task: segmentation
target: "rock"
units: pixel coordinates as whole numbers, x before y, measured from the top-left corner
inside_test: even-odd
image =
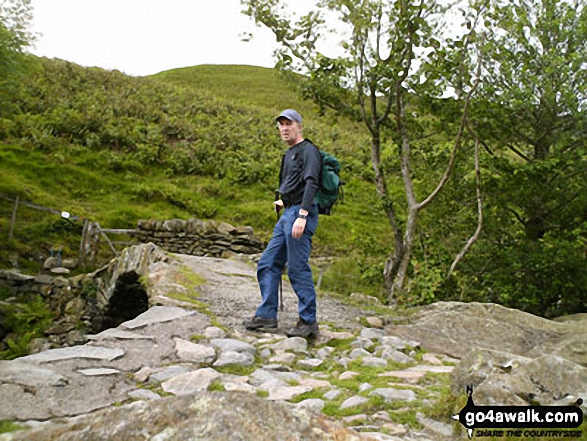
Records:
[[[312,388],[303,386],[283,386],[269,389],[269,395],[266,400],[275,401],[286,401],[291,399],[299,395],[303,394],[312,390]]]
[[[290,364],[294,362],[296,357],[296,355],[292,353],[285,352],[278,354],[268,360],[272,363],[277,363]]]
[[[454,436],[454,431],[452,425],[440,422],[427,417],[421,413],[417,411],[416,417],[417,421],[430,431],[442,436],[447,439],[452,439]]]
[[[421,365],[416,365],[411,367],[406,370],[410,371],[423,372],[427,372],[437,374],[449,374],[454,371],[454,366],[443,366],[445,365],[439,366],[425,365],[419,364]]]
[[[401,352],[387,346],[380,354],[380,358],[387,360],[390,360],[396,363],[405,364],[410,363],[414,361],[411,357]]]
[[[296,365],[298,367],[304,369],[314,369],[318,367],[324,363],[324,361],[320,359],[307,359],[299,360]]]
[[[231,365],[246,366],[251,366],[254,362],[254,357],[251,353],[247,352],[223,351],[220,356],[213,364],[214,367],[219,367]]]
[[[405,370],[401,371],[390,371],[378,374],[379,377],[394,377],[412,383],[417,383],[421,379],[426,376],[426,372],[422,371],[414,371]]]
[[[191,394],[195,392],[206,390],[213,381],[221,377],[221,375],[212,368],[205,368],[186,373],[175,377],[161,384],[164,391],[178,396]]]
[[[126,329],[135,329],[144,327],[149,325],[168,322],[187,316],[193,315],[196,311],[189,311],[180,307],[168,306],[154,306],[144,313],[132,320],[122,323],[119,327]]]
[[[373,348],[374,344],[372,340],[364,338],[358,338],[351,343],[351,347],[354,349],[363,349],[368,350],[372,348]]]
[[[51,273],[59,275],[65,275],[70,273],[70,270],[66,268],[62,267],[55,267],[50,269]]]
[[[368,390],[373,388],[374,387],[370,384],[368,383],[364,383],[359,386],[359,393],[362,393]]]
[[[352,379],[357,376],[361,374],[357,373],[359,372],[347,371],[340,374],[339,379],[341,380],[345,380]]]
[[[359,406],[367,402],[368,400],[367,398],[358,396],[354,396],[347,399],[341,404],[340,409],[342,410],[350,408]]]
[[[60,259],[56,258],[58,257],[51,256],[44,261],[43,265],[43,269],[48,270],[49,270],[56,267],[60,264],[59,261]]]
[[[386,327],[388,333],[404,338],[420,340],[425,348],[431,351],[460,359],[464,358],[475,349],[486,349],[491,350],[497,348],[504,352],[534,358],[548,354],[555,355],[587,367],[587,341],[584,337],[587,333],[587,320],[578,319],[572,322],[560,322],[549,320],[520,311],[489,303],[479,303],[439,302],[423,308],[412,317],[412,324]]]
[[[366,319],[365,319],[370,326],[374,328],[383,328],[384,325],[383,320],[378,317],[366,317]]]
[[[150,375],[156,372],[156,369],[155,369],[148,367],[143,367],[133,375],[133,378],[138,382],[145,382],[149,379]]]
[[[211,347],[199,344],[196,344],[176,337],[174,340],[176,344],[176,351],[179,358],[184,361],[202,364],[211,363],[216,359],[216,351]]]
[[[283,387],[287,387],[290,385],[284,381],[277,378],[273,378],[261,384],[259,387],[260,390],[269,391],[273,389],[275,389]]]
[[[155,336],[145,335],[141,334],[127,331],[117,328],[110,328],[100,333],[95,335],[87,335],[88,340],[94,341],[109,340],[155,340]]]
[[[34,430],[15,432],[11,435],[15,441],[26,440],[47,441],[60,439],[146,439],[175,441],[193,439],[212,441],[241,440],[282,440],[291,439],[292,434],[305,441],[358,441],[371,439],[364,436],[323,415],[305,408],[283,403],[270,402],[253,395],[240,395],[238,400],[234,400],[234,394],[222,392],[203,392],[196,395],[181,397],[171,397],[149,401],[141,401],[110,410],[97,412],[71,422],[54,423]]]
[[[59,387],[65,385],[68,381],[66,377],[52,370],[38,367],[18,360],[12,361],[6,361],[0,360],[0,383],[9,383],[32,387],[46,386]]]
[[[404,340],[398,337],[394,336],[385,336],[380,339],[381,346],[382,345],[391,347],[399,351],[402,351],[408,347],[408,343]]]
[[[35,354],[19,358],[18,360],[22,362],[41,363],[46,363],[71,359],[89,359],[96,360],[111,361],[123,356],[125,351],[121,349],[91,346],[87,345],[79,346],[53,349]]]
[[[345,417],[342,418],[342,421],[349,426],[353,424],[359,424],[366,421],[368,419],[367,415],[363,413],[364,414],[358,414]],[[361,426],[357,426],[359,427],[363,427],[362,424]]]
[[[373,391],[368,395],[373,396],[381,396],[386,402],[399,401],[403,401],[410,402],[416,400],[417,396],[413,391],[406,389],[380,388]]]
[[[361,348],[356,348],[358,349],[353,349],[350,354],[349,353],[350,358],[354,359],[366,357],[370,357],[372,354],[366,350]]]
[[[232,339],[228,339],[212,339],[210,342],[211,345],[217,348],[222,351],[243,352],[247,352],[252,355],[256,355],[256,348],[246,342],[240,340]]]
[[[101,368],[92,368],[90,369],[84,369],[77,371],[80,373],[86,376],[100,376],[115,375],[120,374],[120,371],[115,369]]]
[[[465,393],[467,384],[473,386],[475,403],[481,405],[525,405],[537,403],[541,405],[561,404],[561,400],[569,396],[579,396],[583,397],[587,395],[587,368],[557,356],[547,355],[533,359],[499,351],[483,350],[472,351],[454,370],[452,388],[459,393]]]
[[[331,390],[325,393],[323,396],[326,400],[334,400],[342,393],[340,390],[336,389],[332,390]]]
[[[316,379],[306,378],[304,378],[299,380],[298,385],[303,386],[309,387],[312,389],[331,388],[332,386],[329,381]]]
[[[154,372],[149,373],[149,381],[152,383],[158,383],[166,381],[176,377],[190,372],[186,367],[182,366],[173,365],[163,368],[156,369]]]
[[[369,339],[376,340],[382,337],[386,336],[386,331],[382,329],[372,328],[364,328],[361,332],[361,337],[364,338]]]
[[[335,352],[334,348],[330,347],[323,347],[318,350],[316,354],[316,357],[320,359],[325,360],[329,358]]]
[[[328,343],[333,340],[347,340],[352,339],[356,336],[350,332],[338,332],[326,330],[321,329],[319,334],[317,343],[322,344]]]
[[[273,350],[278,351],[278,350],[291,351],[298,353],[307,353],[308,343],[305,338],[297,337],[291,337],[293,338],[288,338],[281,341],[270,346]]]
[[[253,386],[249,384],[245,383],[237,382],[226,381],[222,381],[222,385],[223,385],[226,391],[244,392],[253,394],[256,393],[257,389]]]
[[[362,366],[373,367],[387,367],[388,362],[384,359],[376,357],[364,357],[362,360]]]
[[[30,341],[30,342],[27,349],[29,354],[34,354],[45,351],[51,349],[51,343],[48,339],[44,338],[35,338]],[[0,341],[2,338],[2,336],[0,336]],[[0,321],[1,323],[1,318]]]
[[[423,353],[422,360],[425,362],[429,364],[438,365],[442,365],[442,362],[433,354],[429,353],[425,353],[424,355]]]
[[[204,336],[209,339],[221,339],[225,337],[227,333],[222,329],[214,326],[212,327],[207,327],[204,331]]]
[[[296,407],[308,409],[317,412],[321,412],[325,405],[324,401],[320,399],[315,398],[313,399],[308,399],[301,401],[297,403]]]
[[[132,391],[128,392],[128,396],[133,399],[138,400],[152,400],[161,398],[158,394],[152,391],[145,389],[139,389]]]

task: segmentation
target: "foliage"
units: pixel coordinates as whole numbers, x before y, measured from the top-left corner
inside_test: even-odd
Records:
[[[483,14],[485,39],[484,48],[485,57],[483,78],[471,117],[471,127],[477,137],[483,140],[487,155],[483,162],[486,222],[485,235],[473,260],[461,270],[461,279],[468,275],[467,289],[475,288],[464,296],[469,299],[483,292],[486,298],[503,304],[539,314],[557,315],[567,312],[584,310],[583,296],[585,280],[579,268],[585,265],[585,254],[580,250],[586,236],[587,194],[584,189],[587,173],[587,154],[584,143],[587,127],[586,90],[587,78],[584,61],[587,51],[587,1],[536,0],[509,4],[507,8],[497,1],[488,2]]]
[[[450,9],[434,1],[409,2],[399,1],[384,2],[377,0],[354,3],[341,0],[328,0],[317,2],[316,8],[296,20],[287,16],[278,0],[243,0],[245,12],[274,33],[280,45],[278,65],[286,72],[305,73],[307,78],[300,82],[302,96],[315,102],[323,112],[327,110],[360,122],[370,135],[370,153],[376,188],[391,229],[394,245],[388,256],[384,272],[390,301],[396,301],[396,294],[406,288],[420,212],[432,202],[449,179],[454,166],[454,159],[461,142],[470,99],[478,82],[478,74],[465,69],[465,63],[479,56],[470,47],[477,37],[471,22],[477,20],[478,15],[465,13],[469,31],[455,38],[444,36],[445,23],[441,17]],[[418,101],[416,97],[433,98],[441,96],[449,87],[456,92],[459,111],[457,115],[460,125],[454,135],[445,127],[435,126],[446,137],[455,137],[447,163],[425,172],[430,182],[436,182],[428,192],[419,185],[413,173],[413,148],[418,145],[417,140],[428,136],[425,122],[413,111]],[[399,199],[389,188],[390,172],[382,158],[382,150],[387,142],[391,144],[402,180],[403,191]],[[341,33],[343,53],[335,58],[320,53],[319,42],[325,34]],[[404,206],[405,218],[400,215],[399,206]]]
[[[5,341],[9,348],[0,353],[0,359],[13,359],[28,354],[28,346],[32,339],[42,337],[44,331],[51,323],[53,319],[53,315],[48,309],[41,296],[37,295],[29,299],[23,299],[18,303],[4,303],[0,304],[0,311],[4,317],[4,326],[12,332]]]
[[[315,239],[314,256],[331,256],[333,264],[324,272],[321,289],[346,295],[356,291],[383,297],[383,267],[394,242],[384,213],[392,200],[400,226],[408,217],[398,146],[389,127],[383,126],[379,168],[386,174],[388,197],[382,200],[373,185],[377,180],[371,161],[370,140],[364,126],[344,116],[322,115],[295,97],[296,86],[311,87],[309,82],[298,75],[285,78],[272,69],[230,66],[207,66],[182,69],[146,78],[132,78],[115,71],[81,67],[62,61],[27,57],[32,67],[19,83],[17,107],[0,122],[0,193],[95,220],[106,228],[134,228],[139,219],[211,218],[239,225],[251,225],[262,238],[268,239],[276,219],[271,204],[282,147],[272,119],[284,107],[300,108],[305,118],[305,134],[341,160],[346,191],[344,204],[336,206],[335,216],[322,217]],[[486,155],[481,157],[485,218],[482,236],[448,281],[444,275],[476,223],[472,143],[465,139],[455,158],[453,177],[419,218],[405,292],[397,299],[409,305],[444,300],[493,301],[541,314],[556,315],[584,310],[581,291],[586,284],[579,269],[585,266],[585,196],[582,171],[581,119],[574,119],[574,126],[559,125],[562,134],[545,160],[526,162],[504,144],[497,128],[511,117],[505,102],[495,106],[484,84],[483,95],[473,103],[470,130],[484,139]],[[450,158],[451,138],[460,111],[457,100],[405,94],[408,123],[413,131],[411,173],[416,194],[429,194]],[[35,274],[51,248],[62,247],[64,257],[76,257],[79,246],[81,223],[20,206],[13,241],[0,240],[0,261],[3,268],[13,264],[15,254],[22,270]],[[543,238],[529,242],[525,227],[512,212],[525,219],[532,201],[538,194],[550,210]],[[0,198],[0,234],[7,234],[14,204]],[[102,248],[98,265],[112,258],[110,249]]]
[[[0,118],[9,115],[13,109],[13,102],[19,88],[19,83],[26,70],[26,65],[23,51],[34,39],[28,29],[28,24],[32,17],[31,12],[30,0],[1,0],[0,5],[0,103]],[[0,136],[3,131],[0,127]]]

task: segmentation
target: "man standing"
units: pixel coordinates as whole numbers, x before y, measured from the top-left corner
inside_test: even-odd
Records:
[[[279,178],[281,199],[275,202],[277,212],[284,208],[283,214],[276,224],[272,237],[257,266],[257,274],[262,300],[253,318],[243,323],[246,329],[254,331],[277,328],[278,292],[283,269],[287,263],[289,280],[298,298],[298,311],[299,319],[295,327],[285,333],[290,337],[299,336],[304,338],[318,333],[318,324],[316,318],[316,295],[309,260],[312,244],[312,237],[318,224],[318,209],[314,202],[314,198],[319,187],[321,160],[318,149],[302,135],[302,118],[298,112],[292,109],[286,109],[276,119],[282,138],[288,146],[283,158]]]

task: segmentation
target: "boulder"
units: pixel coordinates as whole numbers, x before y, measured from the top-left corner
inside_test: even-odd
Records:
[[[302,439],[306,441],[358,441],[372,439],[345,427],[340,423],[306,408],[285,403],[273,402],[252,395],[242,394],[236,401],[233,394],[222,392],[202,392],[198,394],[179,397],[170,397],[147,401],[140,401],[120,407],[96,412],[81,418],[62,423],[51,423],[37,429],[15,432],[11,435],[14,440],[35,440],[39,441],[85,439],[164,439],[169,441],[195,439],[214,441],[237,440],[253,440]]]
[[[533,359],[499,351],[479,349],[468,354],[453,371],[452,385],[455,392],[465,394],[466,386],[473,386],[473,397],[476,404],[481,405],[527,405],[531,404],[548,405],[567,405],[572,404],[579,398],[587,397],[587,368],[553,355],[544,355]]]
[[[552,354],[587,367],[587,341],[584,337],[587,332],[587,318],[579,317],[571,321],[558,321],[550,320],[517,310],[490,303],[481,303],[439,302],[420,309],[411,318],[411,324],[390,326],[385,329],[389,334],[408,339],[415,339],[421,341],[424,348],[434,352],[444,354],[461,359],[476,349],[495,349],[512,354],[534,358],[547,354]]]

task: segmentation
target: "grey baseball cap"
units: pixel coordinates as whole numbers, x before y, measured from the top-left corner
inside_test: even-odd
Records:
[[[275,119],[278,120],[281,118],[286,118],[286,119],[300,123],[302,122],[302,118],[300,114],[295,110],[291,109],[286,109]]]

